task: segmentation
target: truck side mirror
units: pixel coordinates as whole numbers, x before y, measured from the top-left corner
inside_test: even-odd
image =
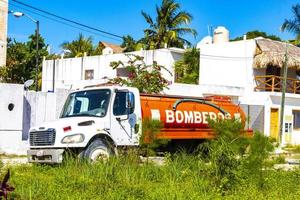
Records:
[[[129,92],[126,94],[126,108],[130,110],[134,108],[134,97],[133,93]]]

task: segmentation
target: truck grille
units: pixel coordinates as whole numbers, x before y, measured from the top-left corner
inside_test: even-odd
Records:
[[[41,131],[36,131],[30,132],[30,145],[33,146],[43,146],[54,145],[55,141],[55,138],[56,134],[55,129],[47,129],[49,130]]]

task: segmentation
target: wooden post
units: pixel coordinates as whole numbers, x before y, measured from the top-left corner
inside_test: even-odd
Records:
[[[272,87],[271,91],[274,92],[274,90],[275,78],[276,77],[272,76],[272,83],[271,87]]]

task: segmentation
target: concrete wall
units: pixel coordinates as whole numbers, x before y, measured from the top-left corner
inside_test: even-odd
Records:
[[[160,49],[156,50],[152,50],[131,52],[126,54],[116,54],[96,56],[91,56],[79,58],[70,58],[54,60],[47,60],[43,62],[42,81],[42,91],[46,92],[55,89],[60,88],[66,89],[73,88],[80,88],[85,85],[98,84],[107,82],[107,79],[114,78],[117,76],[117,71],[112,69],[110,66],[111,62],[120,60],[124,62],[128,62],[128,55],[133,54],[138,55],[144,57],[144,62],[148,65],[152,64],[154,60],[159,64],[167,68],[172,74],[169,74],[167,71],[163,70],[162,71],[164,77],[171,82],[174,82],[174,72],[173,65],[174,67],[174,62],[181,58],[184,51],[183,49]],[[93,80],[85,80],[85,74],[86,70],[94,70],[94,76]],[[53,79],[54,81],[54,88],[53,87]]]
[[[24,91],[23,85],[17,84],[6,84],[0,83],[0,95],[1,99],[0,104],[0,153],[24,155],[26,152],[28,145],[28,134],[29,128],[38,124],[45,121],[49,121],[57,119],[62,108],[64,102],[66,98],[69,91],[65,90],[59,90],[55,93],[38,92],[30,91]],[[9,104],[14,105],[12,110],[8,110]]]
[[[23,138],[23,112],[24,106],[23,89],[23,85],[13,84],[0,84],[0,98],[1,96],[0,107],[0,153],[18,154],[22,153],[22,151],[26,146],[26,142]]]
[[[264,116],[265,118],[264,111],[264,106],[260,105],[241,105],[242,108],[245,113],[246,117],[247,117],[246,126],[247,129],[251,129],[255,131],[260,131],[258,132],[264,133]]]

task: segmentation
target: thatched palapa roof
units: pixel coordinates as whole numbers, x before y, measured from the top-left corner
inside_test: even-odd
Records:
[[[269,39],[259,37],[261,38],[255,38],[256,44],[256,51],[255,53],[253,67],[256,68],[264,68],[268,66],[269,65],[274,66],[283,67],[285,60],[285,55],[287,51],[287,66],[290,67],[300,68],[300,48],[291,44],[283,43],[285,42],[276,41]]]

